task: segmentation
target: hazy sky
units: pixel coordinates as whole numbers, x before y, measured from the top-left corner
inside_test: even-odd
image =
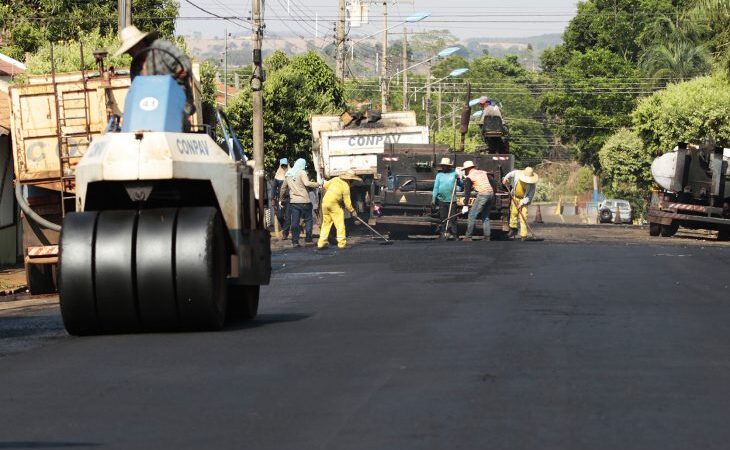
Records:
[[[415,12],[428,11],[433,15],[420,23],[408,24],[409,30],[449,29],[456,36],[464,39],[472,37],[525,37],[548,33],[560,33],[575,13],[577,1],[573,0],[411,0],[388,3],[389,25],[396,24]],[[311,38],[317,34],[322,39],[332,39],[334,23],[337,15],[338,0],[265,0],[265,19],[269,35],[287,35]],[[198,30],[206,36],[223,36],[224,27],[233,33],[246,33],[246,26],[237,21],[195,19],[211,16],[191,5],[185,0],[181,0],[180,19],[177,29],[179,33],[188,34]],[[250,0],[189,0],[197,5],[219,16],[232,17],[248,17],[250,9]],[[383,28],[382,15],[383,9],[382,2],[370,5],[370,25],[350,29],[353,35],[364,35],[377,32]],[[392,32],[397,33],[400,28],[394,28]]]

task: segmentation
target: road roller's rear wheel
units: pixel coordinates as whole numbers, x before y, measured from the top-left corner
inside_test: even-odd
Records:
[[[228,317],[233,320],[251,320],[255,318],[258,312],[259,302],[259,286],[250,286],[230,285],[228,288]]]
[[[64,324],[69,333],[79,335],[176,329],[216,330],[222,328],[225,319],[227,298],[226,283],[228,253],[225,244],[225,229],[217,209],[210,207],[193,208],[72,213],[66,216],[61,237],[60,300]]]

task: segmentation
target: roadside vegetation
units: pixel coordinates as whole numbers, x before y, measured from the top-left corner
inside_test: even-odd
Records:
[[[423,61],[445,47],[455,45],[462,47],[455,55],[432,64],[433,79],[443,78],[455,68],[468,68],[466,75],[447,79],[432,88],[430,116],[433,140],[458,147],[461,139],[456,130],[469,82],[472,99],[485,95],[498,101],[511,131],[511,151],[516,155],[518,166],[535,165],[545,174],[540,196],[544,199],[592,190],[592,174],[598,175],[605,196],[626,198],[640,211],[652,185],[649,166],[655,156],[672,149],[678,141],[714,139],[723,145],[730,137],[730,3],[724,0],[588,0],[578,4],[578,11],[563,33],[562,43],[535,51],[531,43],[516,54],[497,57],[473,42],[463,45],[447,30],[435,30],[409,38],[408,64]],[[359,44],[348,64],[348,79],[343,85],[332,71],[334,50],[331,46],[292,57],[277,50],[266,58],[267,81],[264,92],[266,168],[272,170],[278,157],[309,157],[311,141],[309,122],[310,114],[339,113],[346,109],[380,109],[380,85],[369,61],[381,48]],[[115,48],[116,2],[89,3],[42,0],[31,2],[12,0],[0,4],[0,17],[30,18],[0,22],[0,52],[26,61],[30,74],[49,71],[50,40],[55,42],[54,52],[59,70],[77,70],[81,65],[78,55],[78,41],[87,49],[83,66],[93,68],[93,48]],[[178,5],[172,0],[141,0],[133,3],[140,28],[159,30],[165,37],[173,34]],[[228,112],[246,149],[251,147],[251,92],[248,86],[248,67],[230,68],[229,81],[236,72],[242,81],[239,95],[229,99]],[[409,73],[408,104],[425,124],[426,64]],[[209,60],[201,66],[206,118],[212,117],[216,93],[215,78],[220,78],[219,61]],[[399,74],[390,80],[389,106],[393,110],[403,109],[403,80]],[[467,152],[482,147],[475,118],[464,141]],[[394,72],[401,69],[402,44],[396,38],[388,49]],[[120,68],[129,62],[124,57],[110,62]]]

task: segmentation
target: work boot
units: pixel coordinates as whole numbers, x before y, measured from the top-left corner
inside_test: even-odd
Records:
[[[301,248],[301,244],[300,246],[299,242],[292,242],[292,247],[295,248]]]
[[[448,233],[447,235],[446,233],[446,240],[452,241],[455,240],[455,236],[452,234]]]
[[[507,235],[507,239],[512,239],[516,236],[517,232],[517,229],[515,228],[510,228],[510,230]]]
[[[470,236],[464,236],[463,241],[467,242],[471,242],[472,241],[472,237]]]
[[[487,242],[491,241],[491,236],[487,235],[489,236],[484,236],[483,241]]]

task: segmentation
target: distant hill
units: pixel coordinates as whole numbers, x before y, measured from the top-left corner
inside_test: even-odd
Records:
[[[468,48],[482,44],[486,44],[490,46],[504,48],[513,46],[519,48],[526,48],[528,44],[532,45],[534,51],[540,52],[546,48],[553,47],[563,42],[561,33],[554,33],[522,38],[496,38],[492,37],[476,38],[471,38],[464,41],[466,47]]]

